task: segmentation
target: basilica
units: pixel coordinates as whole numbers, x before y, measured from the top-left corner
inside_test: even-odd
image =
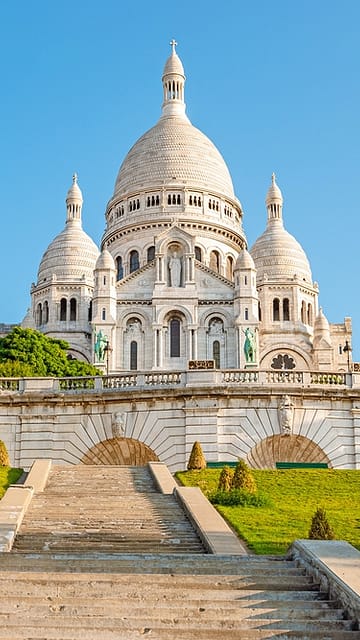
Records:
[[[273,174],[266,194],[264,212],[264,231],[252,247],[248,247],[244,230],[242,205],[234,192],[231,176],[224,160],[214,144],[188,120],[185,105],[185,73],[173,40],[171,54],[165,64],[162,77],[163,97],[161,116],[156,124],[136,141],[121,164],[105,214],[106,224],[100,250],[82,228],[83,197],[76,175],[66,197],[66,220],[64,230],[49,244],[40,263],[37,280],[31,287],[31,307],[22,324],[51,336],[65,339],[70,345],[70,356],[94,363],[107,374],[130,371],[179,371],[200,367],[228,370],[301,371],[336,373],[348,371],[349,354],[345,347],[351,343],[351,320],[347,317],[343,324],[330,324],[319,306],[319,286],[313,280],[308,258],[300,245],[284,226],[282,193]]]
[[[35,459],[50,459],[56,464],[144,464],[151,459],[166,463],[171,471],[185,468],[194,442],[200,441],[208,464],[235,463],[240,457],[255,468],[274,468],[281,464],[327,466],[333,468],[360,468],[360,369],[351,359],[351,318],[331,325],[319,305],[319,285],[313,281],[310,263],[301,245],[285,228],[282,193],[274,173],[264,187],[264,230],[252,247],[248,247],[244,227],[246,220],[225,162],[215,145],[187,119],[185,104],[185,73],[174,40],[162,74],[163,99],[159,121],[136,141],[121,164],[105,213],[106,227],[99,248],[82,228],[83,195],[75,173],[66,196],[65,227],[45,249],[31,293],[31,305],[21,325],[68,342],[70,357],[93,363],[102,373],[93,377],[0,379],[0,438],[7,446],[13,466],[29,469]]]

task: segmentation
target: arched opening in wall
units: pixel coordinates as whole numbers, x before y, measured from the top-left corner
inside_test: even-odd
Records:
[[[121,280],[123,277],[123,268],[122,257],[120,256],[119,255],[116,259],[116,276],[117,280]]]
[[[311,303],[308,304],[307,315],[307,321],[308,325],[312,325],[313,323],[313,309]]]
[[[195,259],[201,262],[202,260],[202,252],[200,247],[196,246],[195,247]]]
[[[305,301],[302,301],[301,312],[301,322],[305,324],[307,320],[306,315],[306,305]]]
[[[138,346],[137,342],[133,340],[130,344],[130,370],[137,370],[138,366]]]
[[[181,324],[179,318],[173,318],[170,322],[170,357],[180,357],[181,350],[180,347],[180,334]]]
[[[280,319],[280,302],[278,298],[274,298],[273,303],[273,321],[279,321]]]
[[[250,451],[247,456],[247,461],[250,467],[255,468],[276,468],[276,463],[282,462],[295,463],[326,463],[331,468],[330,460],[321,448],[314,442],[308,438],[300,435],[283,435],[277,434],[264,439],[255,445]]]
[[[285,321],[289,321],[290,319],[290,311],[289,300],[288,298],[284,298],[283,301],[283,320]]]
[[[212,270],[218,273],[220,272],[220,257],[218,252],[213,250],[210,254],[210,263],[209,265]]]
[[[42,323],[42,304],[40,303],[39,302],[36,308],[36,325],[41,325]]]
[[[147,250],[147,261],[148,263],[154,260],[155,258],[155,246],[150,246]]]
[[[82,458],[80,463],[90,465],[116,465],[139,466],[143,466],[152,461],[159,461],[158,457],[152,449],[140,441],[130,438],[116,437],[100,442],[90,449],[87,452]]]
[[[217,340],[216,339],[213,343],[213,359],[215,362],[215,368],[220,369],[220,342]]]
[[[261,313],[261,305],[259,301],[258,306],[258,320],[260,321],[262,320]]]
[[[88,310],[88,321],[90,322],[92,319],[92,300],[90,300]]]
[[[66,321],[67,317],[67,302],[66,298],[62,298],[60,301],[60,321]]]
[[[49,306],[48,301],[46,301],[44,302],[43,311],[43,322],[44,324],[48,323],[49,319]]]
[[[77,317],[77,303],[75,298],[71,298],[70,301],[70,321],[76,321]]]
[[[139,269],[139,256],[138,251],[134,250],[133,249],[130,253],[130,261],[129,266],[130,274],[138,269]]]
[[[228,256],[226,262],[226,276],[228,280],[233,280],[233,258],[230,256]]]

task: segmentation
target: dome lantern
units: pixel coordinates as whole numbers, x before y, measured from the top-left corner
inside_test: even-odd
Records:
[[[283,199],[282,194],[280,189],[276,183],[276,177],[275,173],[272,173],[272,181],[266,196],[266,203],[268,214],[268,223],[275,221],[282,223],[282,217]]]
[[[183,66],[175,48],[178,43],[173,39],[170,43],[172,50],[170,57],[166,61],[162,78],[163,88],[163,96],[162,115],[163,117],[172,116],[182,116],[186,118],[185,111],[184,93],[185,77]]]
[[[77,182],[78,177],[75,172],[73,176],[73,181],[72,185],[68,191],[66,199],[67,214],[66,217],[66,223],[76,223],[81,226],[81,215],[83,200],[82,192]]]

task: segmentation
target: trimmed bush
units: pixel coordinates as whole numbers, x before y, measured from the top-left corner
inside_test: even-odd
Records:
[[[219,479],[218,486],[218,491],[221,492],[229,492],[231,488],[232,484],[233,477],[233,473],[229,466],[224,466],[222,469]]]
[[[217,491],[210,494],[209,499],[211,503],[226,506],[251,506],[258,507],[271,506],[271,502],[267,496],[263,494],[254,494],[254,493],[239,489],[234,489],[230,491]]]
[[[200,442],[195,441],[192,448],[189,459],[187,467],[188,470],[201,470],[206,468],[206,461],[202,449]]]
[[[256,493],[257,488],[255,480],[253,475],[250,469],[244,460],[240,459],[239,460],[236,466],[232,480],[232,489],[243,489],[251,493]]]
[[[335,539],[335,535],[327,519],[326,513],[323,508],[318,508],[315,513],[312,519],[310,530],[308,535],[309,539],[324,540],[330,540]]]
[[[10,461],[7,449],[5,444],[1,439],[0,442],[0,466],[1,466],[5,467],[10,466]]]

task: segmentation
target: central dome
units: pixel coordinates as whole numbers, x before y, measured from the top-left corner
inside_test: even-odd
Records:
[[[191,124],[185,112],[184,91],[185,77],[182,63],[175,50],[175,44],[173,40],[173,50],[165,65],[162,78],[163,86],[163,96],[162,115],[158,123],[143,135],[130,150],[120,168],[115,184],[114,197],[122,197],[138,191],[158,189],[166,185],[188,187],[234,199],[234,191],[231,177],[227,167],[219,151],[206,135]]]
[[[118,196],[144,189],[153,189],[158,188],[166,184],[184,185],[201,190],[215,192],[233,199],[234,193],[231,177],[223,158],[213,143],[199,130],[183,117],[175,116],[163,116],[156,125],[149,130],[136,142],[127,155],[119,171],[116,182],[114,195]]]

